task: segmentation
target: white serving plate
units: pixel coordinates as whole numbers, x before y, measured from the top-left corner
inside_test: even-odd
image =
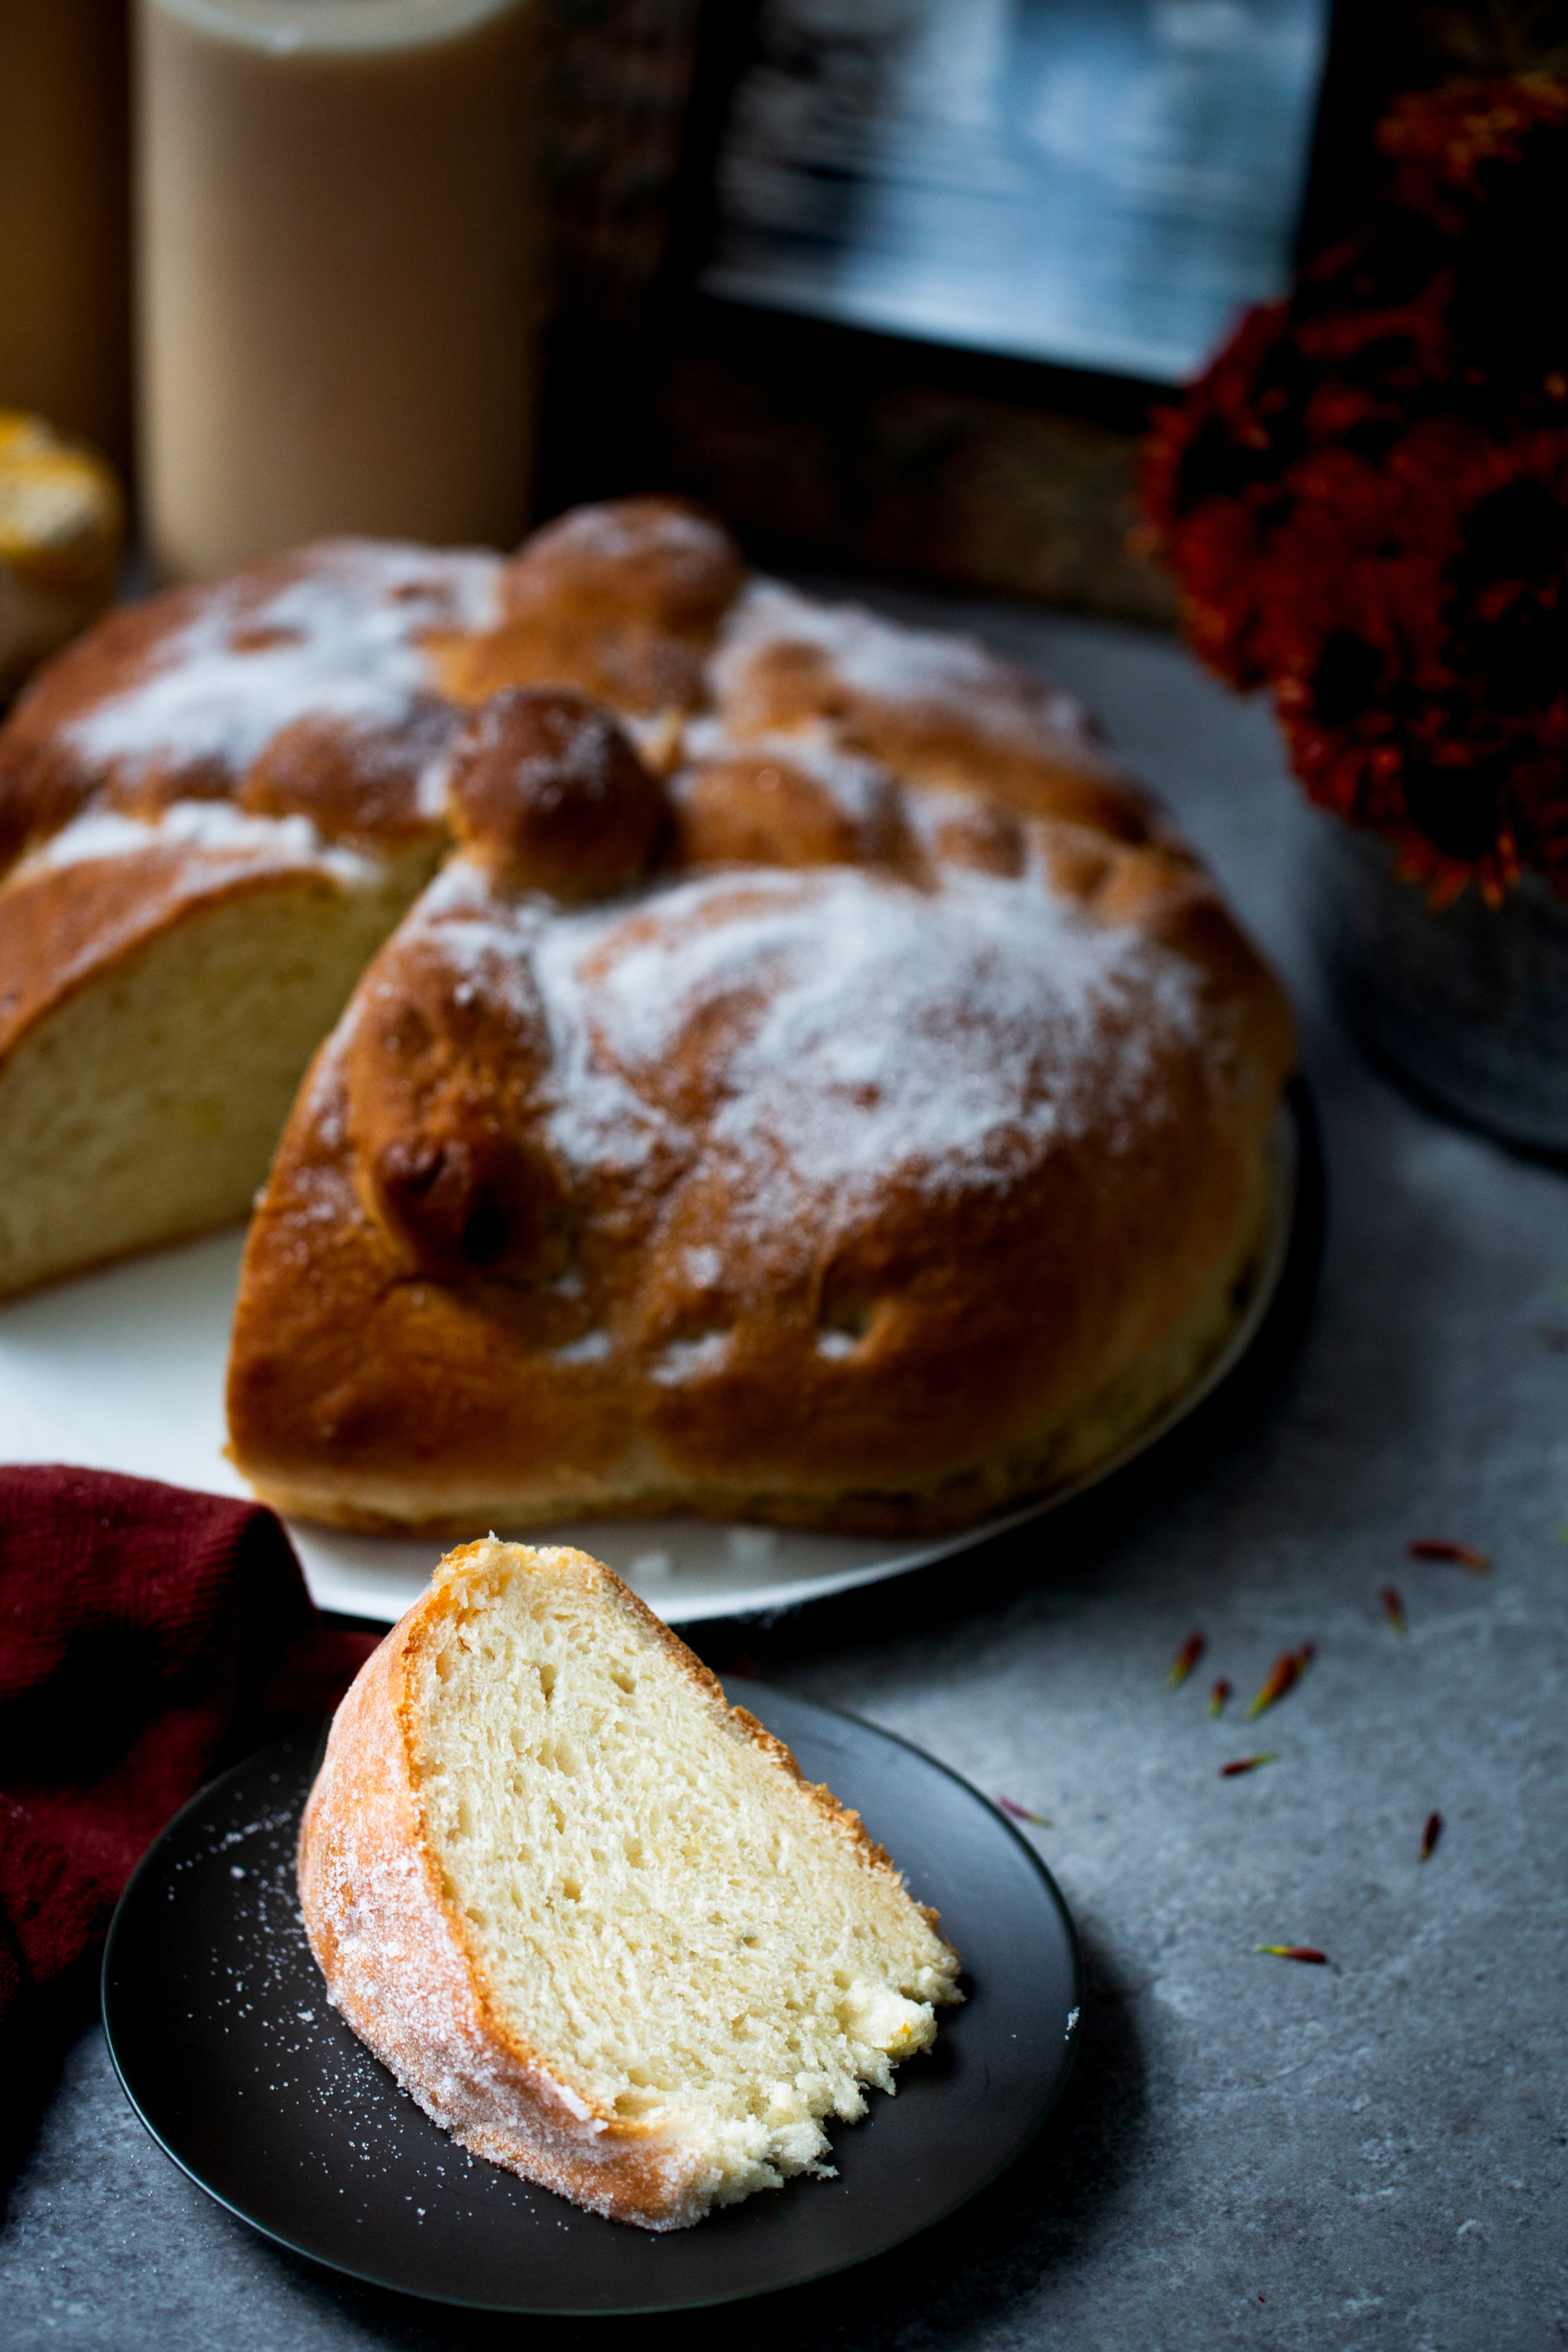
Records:
[[[244,1496],[248,1490],[224,1455],[223,1373],[244,1234],[236,1230],[60,1285],[0,1308],[0,1456],[12,1462],[55,1461],[138,1475],[198,1489]],[[1249,1350],[1285,1271],[1296,1204],[1300,1152],[1294,1119],[1282,1109],[1272,1138],[1271,1213],[1256,1286],[1228,1345],[1195,1384],[1120,1452],[1046,1500],[932,1539],[857,1538],[683,1518],[585,1521],[527,1530],[531,1540],[574,1544],[609,1563],[670,1623],[783,1608],[885,1579],[955,1553],[1054,1508],[1123,1467],[1192,1412]],[[296,1521],[289,1524],[319,1606],[390,1623],[418,1597],[443,1548],[437,1541],[355,1536]]]

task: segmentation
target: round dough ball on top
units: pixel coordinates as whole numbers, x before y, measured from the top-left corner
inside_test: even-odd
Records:
[[[456,745],[447,789],[450,820],[464,851],[502,885],[517,890],[538,890],[566,902],[610,896],[646,870],[668,817],[664,793],[608,709],[581,693],[566,688],[509,688],[496,694],[476,710]]]

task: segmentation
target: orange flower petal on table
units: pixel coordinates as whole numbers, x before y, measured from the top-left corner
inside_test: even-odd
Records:
[[[1448,1538],[1422,1538],[1410,1539],[1406,1547],[1408,1557],[1418,1560],[1453,1563],[1463,1567],[1473,1574],[1483,1576],[1491,1573],[1492,1564],[1490,1558],[1478,1548]]]
[[[1201,1658],[1206,1647],[1206,1636],[1200,1631],[1194,1631],[1185,1641],[1177,1654],[1167,1675],[1167,1687],[1175,1688],[1187,1679]]]
[[[1051,1826],[1050,1818],[1026,1808],[1005,1796],[998,1796],[995,1801],[1000,1810],[1012,1818],[1042,1826]]]
[[[1247,1719],[1253,1719],[1287,1695],[1300,1680],[1315,1657],[1315,1645],[1308,1642],[1296,1650],[1284,1653],[1277,1659],[1265,1682],[1247,1709]]]

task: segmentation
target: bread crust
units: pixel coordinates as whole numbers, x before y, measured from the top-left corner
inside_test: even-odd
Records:
[[[472,698],[445,681],[445,667],[480,649],[497,675],[544,672],[557,683],[600,683],[594,640],[608,596],[630,644],[638,689],[699,677],[712,633],[743,574],[723,531],[671,502],[646,499],[592,510],[540,532],[510,565],[491,553],[332,540],[266,561],[227,579],[168,592],[112,610],[37,674],[0,729],[0,1083],[17,1050],[87,990],[112,997],[126,971],[189,921],[280,893],[333,890],[332,866],[360,861],[355,887],[385,896],[384,934],[451,842],[442,780]],[[106,1261],[87,1244],[69,1262],[0,1280],[5,1293]],[[170,1240],[163,1230],[141,1235],[132,1247]],[[125,1068],[136,1072],[136,1039],[128,1037]],[[0,1150],[0,1185],[13,1174]]]
[[[492,1017],[476,983],[457,992],[436,934],[413,917],[365,980],[356,1012],[304,1089],[251,1232],[231,1354],[229,1407],[235,1457],[258,1491],[282,1508],[374,1532],[411,1527],[447,1536],[600,1516],[692,1514],[896,1537],[943,1532],[1073,1480],[1155,1416],[1226,1343],[1268,1209],[1266,1145],[1292,1049],[1282,998],[1192,860],[1162,844],[1109,845],[1055,827],[1044,848],[1080,855],[1090,910],[1113,898],[1112,934],[1158,943],[1197,983],[1197,1043],[1150,1045],[1149,1108],[1102,1111],[1021,1160],[1005,1183],[933,1188],[896,1165],[862,1213],[829,1191],[762,1228],[748,1178],[700,1142],[689,1162],[564,1170],[550,1141],[552,1015],[529,999],[529,938],[520,938],[508,1003]],[[725,1114],[732,1060],[722,1007],[697,1007],[659,1069],[637,1075],[656,1135]],[[440,1232],[411,1223],[376,1176],[401,1136],[409,1159],[455,1184]],[[622,936],[633,951],[724,908],[722,885],[632,902]],[[810,863],[760,874],[755,889],[774,907],[808,910],[843,868]],[[946,886],[892,877],[940,942]],[[505,907],[484,899],[474,919],[504,938]],[[727,1336],[711,1361],[686,1352],[715,1328]],[[483,1229],[487,1255],[464,1261],[464,1233]],[[1025,903],[1053,891],[1045,877],[1017,882]]]
[[[635,497],[573,509],[534,533],[505,572],[500,616],[490,630],[454,637],[439,653],[442,688],[462,703],[479,703],[508,686],[575,686],[624,713],[646,717],[694,708],[701,698],[704,668],[716,631],[746,580],[744,563],[728,533],[714,519],[686,500],[659,497]]]
[[[615,2115],[583,2086],[562,2078],[498,2016],[460,1911],[443,1891],[420,1799],[413,1685],[442,1621],[466,1604],[471,1583],[510,1549],[488,1539],[450,1554],[429,1590],[368,1660],[338,1710],[300,1826],[297,1880],[307,1934],[334,2005],[422,2109],[474,2153],[609,2219],[660,2232],[690,2225],[709,2210],[702,2158],[675,2127]],[[793,1755],[743,1709],[730,1706],[717,1680],[614,1573],[583,1553],[562,1549],[546,1554],[551,1574],[596,1588],[647,1632],[733,1730],[788,1770],[818,1815],[869,1870],[902,1884],[890,1859],[826,1789],[805,1781]]]
[[[56,835],[90,806],[151,821],[174,802],[223,802],[258,816],[306,815],[327,838],[395,856],[416,838],[440,840],[440,816],[419,807],[417,780],[459,719],[420,647],[450,632],[462,610],[487,614],[502,569],[499,557],[331,540],[260,563],[224,581],[169,591],[111,611],[36,677],[0,730],[0,870]],[[380,661],[385,695],[335,706],[321,660],[340,640],[345,667]],[[231,731],[179,696],[184,682],[237,698],[245,724]]]

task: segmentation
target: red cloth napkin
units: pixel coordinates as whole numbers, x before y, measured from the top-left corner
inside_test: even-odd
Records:
[[[140,1856],[167,1820],[217,1769],[298,1722],[330,1712],[376,1637],[327,1627],[310,1601],[298,1560],[275,1514],[261,1507],[111,1474],[52,1465],[0,1468],[0,2022],[100,1942],[116,1900]]]

